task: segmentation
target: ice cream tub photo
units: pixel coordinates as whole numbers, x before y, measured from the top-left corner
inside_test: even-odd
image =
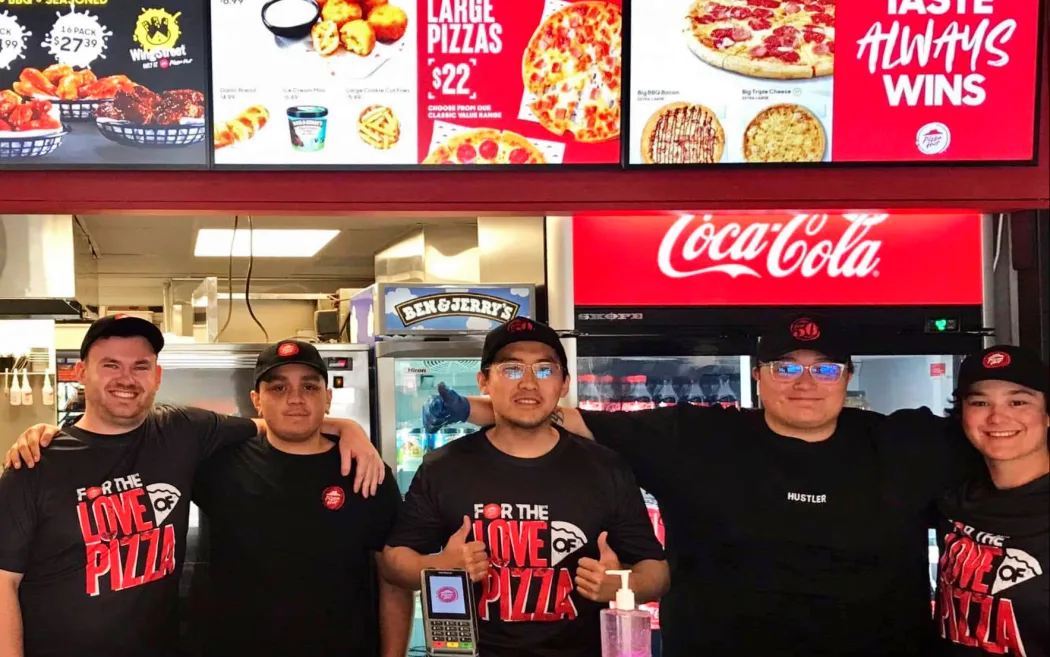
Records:
[[[288,108],[287,112],[292,146],[297,150],[307,152],[316,152],[324,149],[327,127],[328,108],[319,106],[297,106]]]

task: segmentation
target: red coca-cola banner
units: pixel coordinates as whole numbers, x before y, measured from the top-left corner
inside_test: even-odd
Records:
[[[982,303],[982,223],[980,214],[794,213],[703,213],[582,214],[573,218],[574,292],[576,306],[777,306],[978,305]]]

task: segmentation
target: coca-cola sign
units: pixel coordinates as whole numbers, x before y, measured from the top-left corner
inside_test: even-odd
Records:
[[[742,214],[726,213],[581,215],[573,218],[575,304],[579,306],[836,305],[979,305],[982,300],[981,216],[977,214],[803,213]]]

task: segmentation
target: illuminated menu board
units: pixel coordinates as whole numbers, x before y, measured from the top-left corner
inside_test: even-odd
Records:
[[[115,1],[0,0],[0,168],[48,167],[61,168],[97,167],[204,168],[209,160],[206,90],[207,82],[204,0]]]
[[[617,164],[620,159],[621,10],[619,1],[518,0],[212,0],[213,93],[215,101],[215,165],[221,167],[434,166]]]
[[[1035,149],[1039,0],[883,0],[838,3],[834,0],[651,0],[633,3],[630,20],[628,164],[641,165],[856,162],[1032,161]]]

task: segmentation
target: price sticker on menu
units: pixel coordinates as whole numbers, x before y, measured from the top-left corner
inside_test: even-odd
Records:
[[[27,38],[33,35],[23,27],[16,18],[5,11],[0,14],[0,68],[5,69],[9,68],[14,61],[23,57]]]
[[[42,44],[50,53],[58,63],[78,67],[87,67],[98,58],[105,57],[104,53],[107,46],[107,40],[112,34],[97,18],[86,12],[71,11],[67,13],[61,13]]]

